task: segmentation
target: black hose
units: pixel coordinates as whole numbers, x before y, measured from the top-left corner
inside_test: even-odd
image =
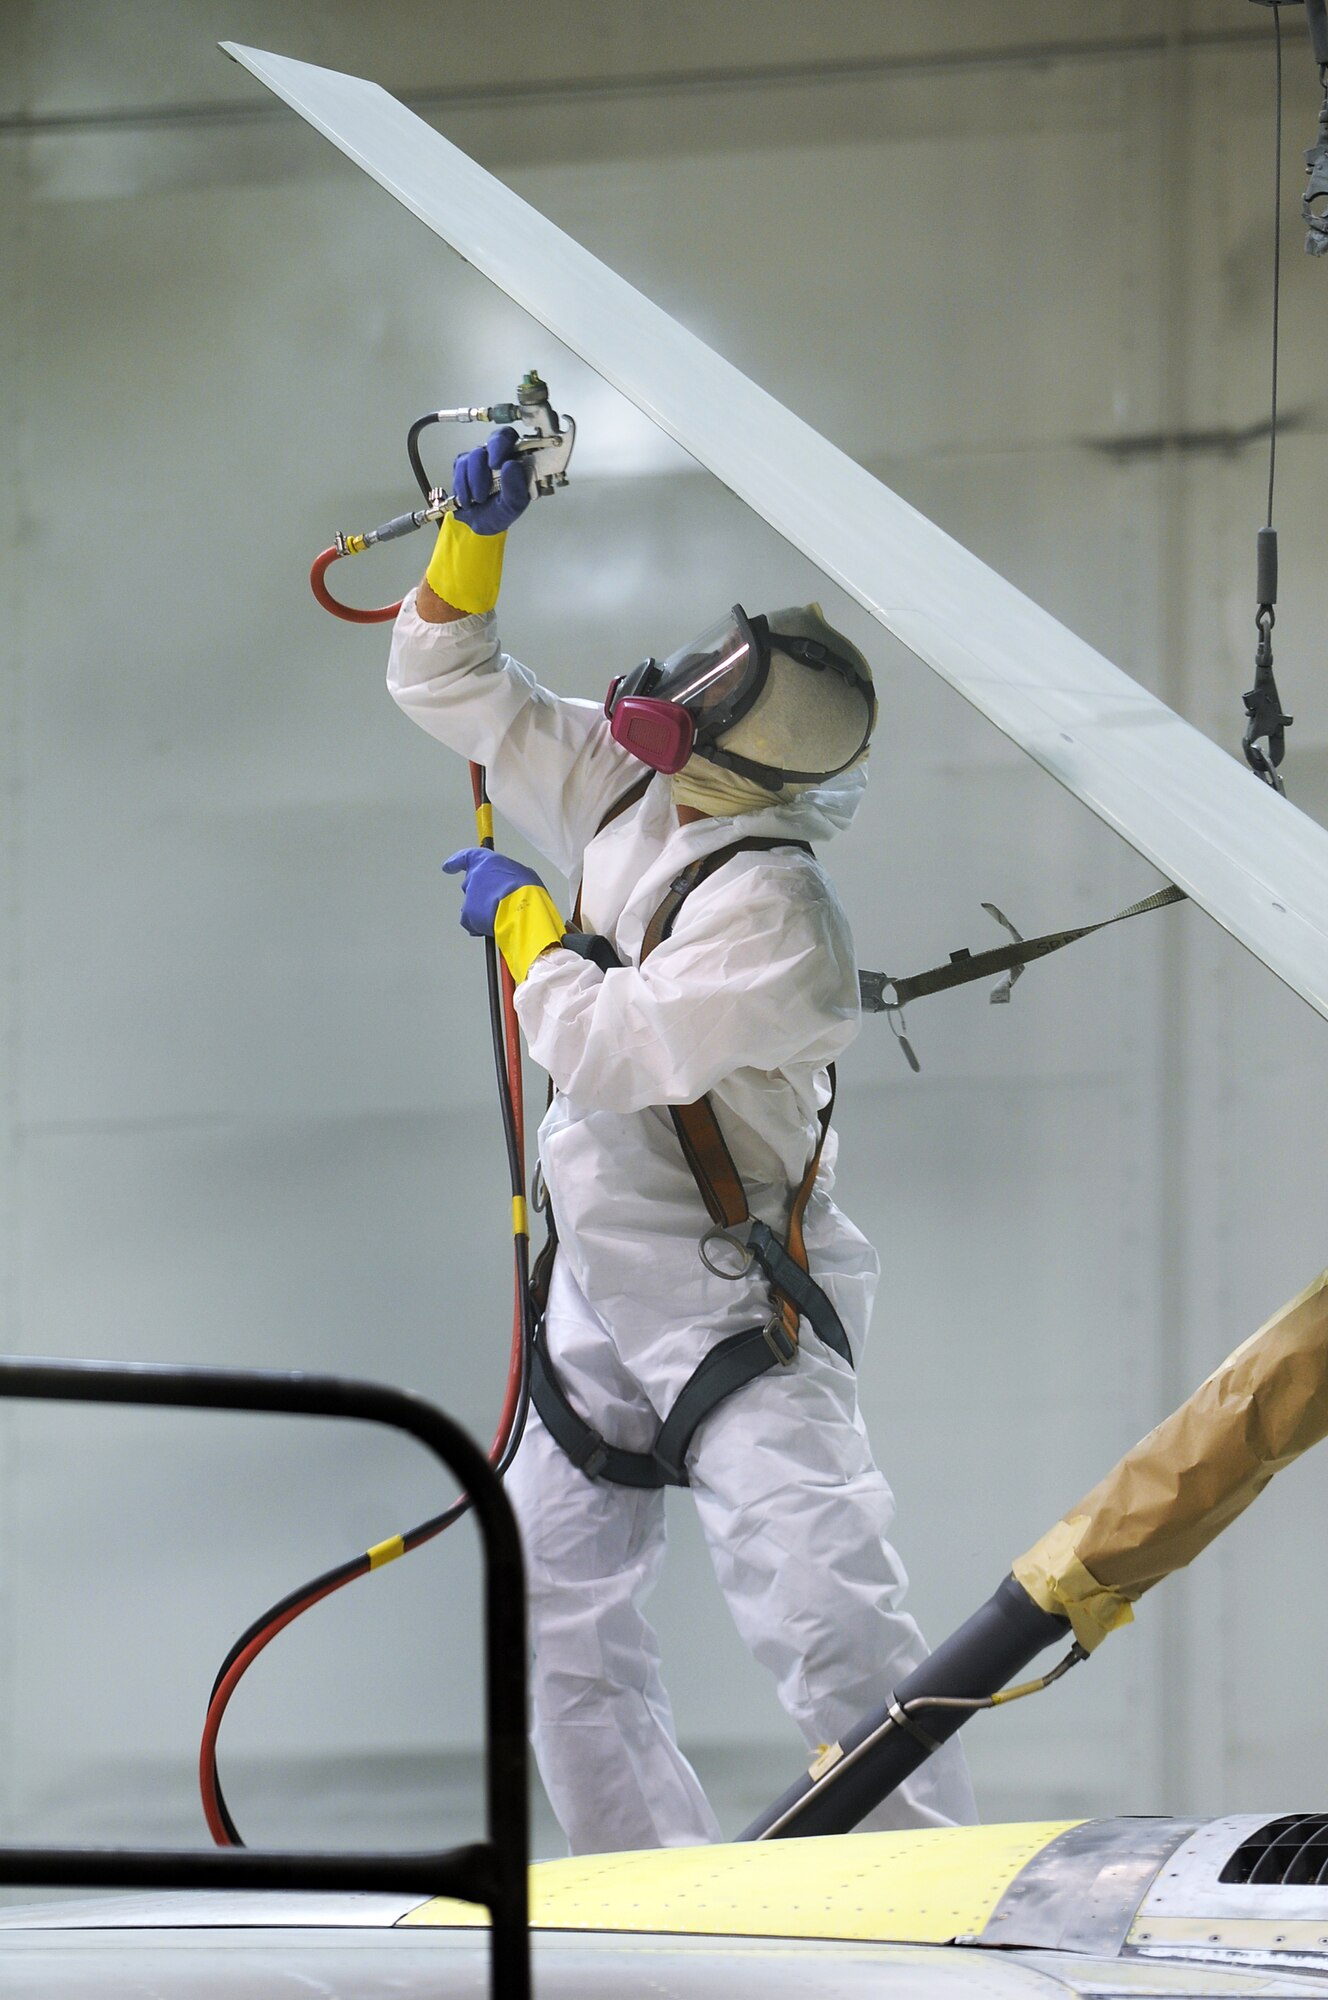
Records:
[[[1006,1577],[990,1599],[898,1686],[891,1700],[860,1720],[840,1740],[841,1757],[818,1779],[806,1773],[737,1837],[741,1840],[847,1833],[902,1783],[975,1712],[964,1708],[928,1708],[924,1697],[975,1698],[997,1693],[1043,1649],[1070,1636],[1067,1620],[1041,1610],[1012,1575]],[[891,1720],[891,1709],[924,1702],[910,1726]],[[877,1739],[855,1759],[852,1753],[876,1735]],[[824,1768],[823,1757],[813,1769]]]
[[[416,420],[410,427],[407,437],[407,452],[411,468],[425,501],[429,501],[432,488],[422,462],[418,441],[423,430],[439,420],[437,412],[427,414]]]
[[[266,1609],[233,1643],[217,1672],[209,1699],[209,1709],[236,1662],[251,1644],[291,1611],[298,1613],[367,1572],[373,1567],[366,1551],[309,1580]],[[491,937],[486,943],[486,976],[494,1065],[513,1196],[524,1194],[524,1166],[517,1130],[503,1025],[502,995],[496,945]],[[528,1236],[514,1235],[515,1286],[521,1329],[517,1401],[512,1423],[493,1469],[501,1479],[510,1468],[524,1432],[530,1401],[531,1359],[534,1347],[535,1311],[530,1289]],[[441,1513],[417,1525],[401,1536],[401,1554],[408,1553],[445,1531],[469,1511],[472,1500],[464,1494]],[[233,1847],[245,1845],[232,1816],[214,1762],[213,1793],[217,1813]],[[422,484],[424,477],[414,442],[418,432],[437,417],[421,418],[411,430],[411,457]],[[483,770],[476,771],[476,806],[489,804]],[[492,837],[485,837],[483,844],[492,849]]]

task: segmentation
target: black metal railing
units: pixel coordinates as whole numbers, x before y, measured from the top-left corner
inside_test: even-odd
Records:
[[[516,1523],[505,1495],[481,1450],[451,1418],[421,1397],[378,1384],[320,1375],[91,1362],[0,1359],[0,1398],[112,1403],[328,1417],[380,1423],[413,1435],[443,1461],[469,1494],[483,1540],[487,1839],[459,1848],[419,1852],[350,1853],[0,1847],[0,1883],[19,1886],[116,1887],[395,1891],[454,1897],[488,1907],[491,1919],[491,1993],[502,2000],[530,2000],[527,1877],[529,1837],[527,1780],[525,1592],[522,1556]]]

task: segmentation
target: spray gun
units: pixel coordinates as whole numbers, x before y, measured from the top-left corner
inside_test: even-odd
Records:
[[[332,596],[324,580],[331,563],[417,531],[427,523],[436,524],[455,509],[455,497],[429,480],[419,450],[420,435],[431,425],[441,423],[530,426],[518,433],[517,452],[529,464],[534,493],[546,498],[568,483],[567,471],[577,432],[573,418],[557,415],[550,404],[548,387],[536,370],[529,371],[519,384],[515,401],[432,411],[413,422],[407,436],[407,456],[425,503],[362,533],[338,533],[332,546],[316,557],[310,573],[311,588],[320,605],[336,616],[353,623],[383,622],[396,616],[401,603],[361,611],[343,604]],[[499,491],[496,475],[492,490]]]

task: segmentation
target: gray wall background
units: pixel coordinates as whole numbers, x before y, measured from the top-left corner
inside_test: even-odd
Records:
[[[223,35],[378,78],[817,426],[1234,752],[1252,663],[1253,535],[1263,516],[1265,453],[1195,441],[1259,422],[1267,401],[1272,139],[1271,25],[1240,0],[1051,7],[1013,0],[676,5],[198,0],[13,0],[0,11],[3,705],[3,1286],[9,1351],[341,1369],[418,1387],[488,1438],[501,1393],[508,1327],[507,1208],[479,968],[436,864],[470,834],[465,771],[399,716],[381,688],[387,637],[326,619],[304,581],[318,548],[407,504],[406,423],[438,403],[498,400],[535,363],[582,426],[572,488],[514,535],[502,608],[506,643],[562,690],[594,696],[623,664],[678,642],[725,604],[817,596],[876,659],[884,713],[867,810],[833,861],[868,964],[906,971],[993,940],[978,902],[993,898],[1029,933],[1102,916],[1158,885],[1153,873],[552,340],[215,52]],[[915,1010],[916,1078],[874,1020],[844,1067],[842,1196],[882,1249],[886,1272],[862,1389],[925,1629],[938,1638],[990,1591],[1010,1559],[1325,1260],[1324,1026],[1194,909],[1109,933],[1028,976],[1007,1010],[971,990]],[[194,1748],[213,1669],[236,1632],[292,1585],[441,1505],[430,1464],[403,1443],[267,1419],[0,1409],[0,1830],[5,1838],[198,1836]],[[1328,1460],[1299,1467],[1066,1687],[968,1732],[987,1816],[1301,1807],[1328,1792],[1320,1583]],[[321,1607],[265,1656],[233,1705],[222,1750],[236,1814],[251,1838],[427,1837],[473,1813],[479,1716],[474,1551],[466,1529]],[[1318,107],[1302,22],[1288,9],[1283,365],[1281,687],[1296,718],[1287,772],[1298,805],[1328,813],[1319,473],[1327,271],[1299,255],[1299,165]],[[801,1766],[799,1743],[729,1628],[684,1496],[656,1609],[681,1732],[733,1829]],[[336,573],[365,602],[409,586],[427,552],[414,545]]]

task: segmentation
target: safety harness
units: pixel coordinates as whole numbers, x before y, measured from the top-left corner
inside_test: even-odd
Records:
[[[686,1456],[696,1429],[721,1401],[772,1368],[797,1362],[799,1320],[805,1318],[818,1338],[853,1365],[847,1334],[829,1298],[809,1274],[803,1223],[831,1121],[835,1092],[835,1070],[830,1066],[830,1096],[819,1116],[819,1133],[809,1165],[793,1195],[783,1240],[750,1210],[743,1185],[709,1096],[669,1110],[681,1148],[711,1222],[700,1243],[701,1260],[717,1275],[740,1280],[755,1262],[770,1284],[773,1311],[767,1321],[726,1338],[706,1354],[677,1397],[648,1452],[628,1451],[605,1440],[574,1408],[558,1380],[547,1345],[544,1316],[558,1237],[551,1205],[545,1210],[549,1233],[530,1279],[537,1310],[531,1383],[532,1400],[548,1432],[587,1477],[639,1488],[689,1485]],[[639,963],[670,935],[685,900],[704,881],[739,854],[791,847],[812,854],[807,842],[752,835],[691,862],[675,879],[645,929]],[[565,943],[608,970],[619,964],[607,940],[580,931],[580,895]],[[602,830],[643,795],[649,777],[613,806],[597,830]],[[740,1260],[735,1270],[713,1260],[720,1245]]]

